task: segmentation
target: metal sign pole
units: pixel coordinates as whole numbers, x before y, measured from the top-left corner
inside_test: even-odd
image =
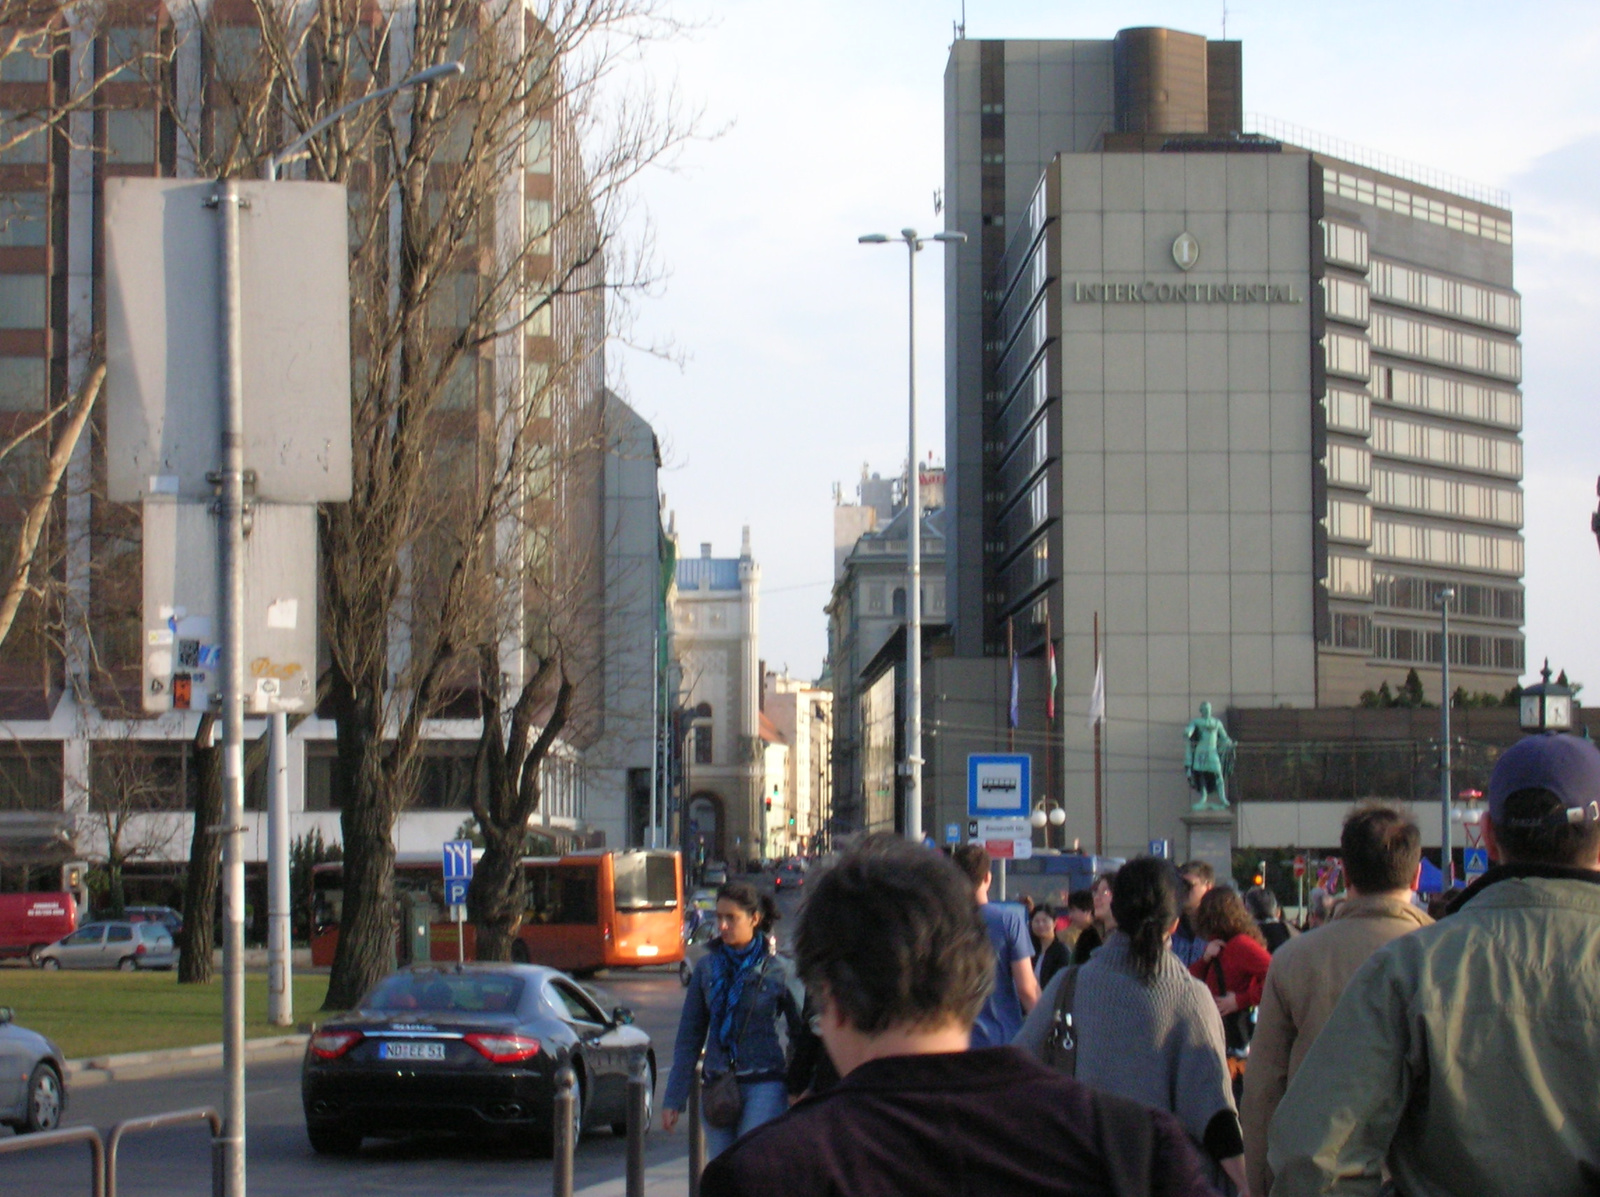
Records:
[[[244,504],[242,330],[239,269],[240,193],[236,181],[220,181],[214,202],[220,219],[221,366],[222,416],[220,491],[219,552],[223,731],[224,913],[224,990],[222,1176],[224,1197],[244,1197],[246,1112],[244,1062],[244,1021],[243,918],[244,901],[243,820],[243,584]]]
[[[273,1026],[286,1027],[293,1024],[291,933],[291,900],[289,878],[290,837],[289,832],[287,745],[287,715],[280,711],[270,716],[271,780],[269,815],[268,989],[269,1021]]]

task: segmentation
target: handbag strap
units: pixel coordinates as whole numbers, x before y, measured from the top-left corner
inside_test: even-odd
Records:
[[[770,952],[763,961],[756,975],[756,991],[753,993],[743,1021],[733,1043],[726,1045],[730,1068],[732,1073],[737,1067],[737,1046],[742,1040],[759,999],[759,988],[766,970],[772,959]]]

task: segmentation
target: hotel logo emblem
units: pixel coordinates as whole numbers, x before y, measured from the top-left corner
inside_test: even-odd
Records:
[[[1200,256],[1199,243],[1193,235],[1184,230],[1174,241],[1171,250],[1173,259],[1177,266],[1184,271],[1190,271],[1197,263]]]

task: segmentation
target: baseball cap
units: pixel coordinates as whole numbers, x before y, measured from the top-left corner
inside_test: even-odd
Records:
[[[1566,822],[1600,821],[1600,752],[1591,741],[1566,734],[1536,734],[1525,737],[1502,753],[1493,771],[1488,792],[1489,813],[1496,826],[1508,825],[1504,810],[1507,797],[1526,789],[1542,789],[1556,796],[1566,809],[1535,821],[1532,825]],[[1508,820],[1519,825],[1526,820]]]

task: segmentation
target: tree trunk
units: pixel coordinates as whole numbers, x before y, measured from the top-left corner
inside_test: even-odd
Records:
[[[179,938],[178,982],[208,984],[213,977],[215,910],[220,874],[221,839],[216,830],[222,821],[221,749],[210,742],[216,717],[208,712],[202,718],[194,743],[198,782],[190,855],[184,890],[184,922]]]
[[[394,901],[394,851],[392,835],[397,806],[392,793],[393,781],[381,758],[381,689],[375,684],[363,689],[351,686],[335,667],[330,694],[336,713],[338,755],[343,791],[341,826],[344,852],[344,892],[339,935],[324,1010],[351,1010],[365,993],[396,967],[397,914]]]
[[[476,960],[510,962],[526,905],[526,879],[521,864],[525,829],[491,829],[481,824],[485,840],[484,854],[475,865],[473,879],[469,891],[469,915],[475,927]]]

